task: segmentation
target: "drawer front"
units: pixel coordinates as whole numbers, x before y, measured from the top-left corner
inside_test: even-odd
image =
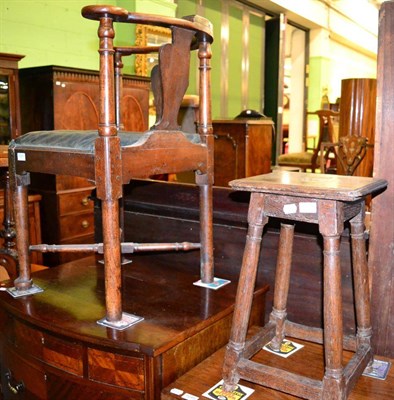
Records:
[[[50,335],[44,334],[43,341],[43,361],[59,369],[79,376],[83,376],[83,349],[82,345],[57,338]]]
[[[107,385],[86,380],[87,379],[71,377],[72,379],[65,375],[57,375],[51,372],[47,372],[47,385],[48,399],[53,400],[63,400],[67,399],[76,400],[93,400],[97,399],[102,400],[144,400],[145,398],[143,393],[117,388],[113,386]]]
[[[23,357],[10,346],[5,346],[3,356],[2,374],[1,378],[2,382],[4,400],[11,399],[27,399],[31,400],[38,399],[47,399],[46,382],[46,377],[44,372],[40,365],[30,361]]]
[[[32,328],[14,319],[14,336],[13,340],[16,348],[21,354],[27,354],[56,368],[79,376],[83,376],[83,345],[59,338]]]
[[[65,193],[59,194],[59,215],[64,215],[86,211],[94,212],[93,211],[94,206],[93,201],[89,199],[92,191],[90,189],[85,191],[79,191],[71,193]]]
[[[25,324],[15,319],[13,320],[14,326],[14,338],[8,338],[12,341],[14,341],[16,347],[21,354],[28,354],[40,360],[42,359],[42,354],[43,334],[39,331],[35,329],[31,328]]]
[[[93,213],[85,213],[74,215],[69,215],[60,217],[60,240],[63,241],[75,237],[86,236],[94,234],[94,217]]]
[[[128,388],[136,390],[143,391],[145,387],[145,377],[144,358],[139,358],[88,348],[88,375],[90,380],[106,383],[120,387]]]

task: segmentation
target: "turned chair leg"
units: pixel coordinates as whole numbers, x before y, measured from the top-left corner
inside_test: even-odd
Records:
[[[274,322],[276,327],[275,337],[271,341],[271,346],[274,350],[279,351],[285,335],[286,308],[290,281],[290,275],[291,267],[294,232],[294,225],[290,224],[281,224],[280,238],[276,270],[273,308],[270,317],[270,321]]]
[[[214,267],[213,244],[213,205],[212,207],[213,192],[212,183],[198,183],[199,188],[200,220],[200,241],[201,245],[200,254],[200,275],[202,283],[212,283],[214,279]]]
[[[30,175],[27,173],[15,176],[15,181],[12,186],[14,203],[15,225],[17,236],[17,247],[19,271],[19,276],[14,282],[15,288],[18,290],[26,290],[32,288],[31,269],[29,251],[29,228],[28,205],[28,186],[30,182]]]
[[[120,237],[119,214],[119,205],[118,200],[102,200],[103,237],[105,274],[106,300],[106,318],[108,322],[116,322],[122,320],[121,278],[121,254]]]

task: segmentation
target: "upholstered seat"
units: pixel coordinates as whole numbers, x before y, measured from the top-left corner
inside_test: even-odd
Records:
[[[299,168],[304,169],[310,168],[314,154],[313,152],[300,152],[296,153],[289,153],[280,155],[278,159],[279,161],[279,165],[290,164],[294,164],[299,167]],[[320,164],[320,158],[318,155],[316,162],[318,164]]]
[[[14,148],[38,148],[43,149],[47,148],[51,151],[60,150],[70,150],[90,153],[94,153],[94,144],[98,134],[98,130],[84,131],[78,131],[58,130],[56,131],[38,131],[27,133],[12,141],[10,145]],[[137,144],[139,140],[146,140],[148,134],[139,132],[118,132],[121,147],[133,146]],[[181,132],[183,136],[192,143],[200,144],[201,140],[198,134],[185,133]]]

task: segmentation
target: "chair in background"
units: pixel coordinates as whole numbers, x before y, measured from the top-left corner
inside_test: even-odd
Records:
[[[327,153],[334,153],[342,168],[343,175],[353,175],[360,164],[366,155],[368,148],[373,148],[374,146],[367,143],[367,138],[354,135],[341,136],[338,142],[334,143],[330,142],[321,142],[321,154],[325,154],[325,157],[321,157],[320,162],[320,169],[322,173],[327,173],[328,171],[326,160],[327,160]]]
[[[100,102],[98,131],[48,131],[32,132],[22,136],[11,143],[9,152],[11,183],[14,196],[16,227],[18,238],[19,274],[11,294],[16,296],[36,291],[30,276],[29,250],[54,251],[92,251],[104,254],[106,316],[99,323],[117,329],[122,329],[142,319],[123,312],[121,289],[121,254],[128,252],[159,250],[187,250],[200,248],[201,282],[207,284],[213,282],[212,195],[213,175],[213,142],[211,118],[210,81],[210,66],[212,34],[212,25],[205,19],[198,16],[192,16],[181,19],[134,13],[118,7],[95,5],[82,8],[82,15],[86,18],[99,21],[100,87]],[[195,170],[196,182],[200,189],[200,243],[122,243],[120,224],[121,216],[119,203],[122,196],[122,185],[129,183],[131,179],[147,178],[154,175]],[[74,245],[28,246],[27,192],[30,172],[79,176],[94,182],[102,207],[103,243],[88,245]],[[153,51],[159,54],[158,65],[152,70],[151,83],[155,101],[157,120],[153,127],[144,133],[122,132],[120,116],[128,110],[119,111],[120,74],[122,56],[140,53],[146,54]],[[169,28],[172,32],[172,42],[158,47],[114,47],[114,22],[153,25]],[[178,111],[188,85],[190,55],[191,50],[197,50],[199,62],[199,115],[198,133],[183,133],[177,122]]]
[[[319,119],[319,130],[318,139],[315,147],[311,151],[283,154],[278,157],[278,165],[281,167],[296,167],[303,171],[310,170],[313,172],[320,167],[321,143],[326,141],[330,142],[334,142],[334,119],[339,117],[339,113],[331,110],[320,110],[313,112],[307,114],[309,115],[317,115]],[[327,152],[326,154],[327,158],[329,155]]]

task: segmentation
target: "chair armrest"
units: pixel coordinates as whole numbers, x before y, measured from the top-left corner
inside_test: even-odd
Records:
[[[330,153],[330,149],[331,149],[334,154],[336,158],[337,156],[335,148],[340,144],[337,142],[321,142],[320,147],[320,172],[325,173],[326,168],[325,170],[326,161]]]

